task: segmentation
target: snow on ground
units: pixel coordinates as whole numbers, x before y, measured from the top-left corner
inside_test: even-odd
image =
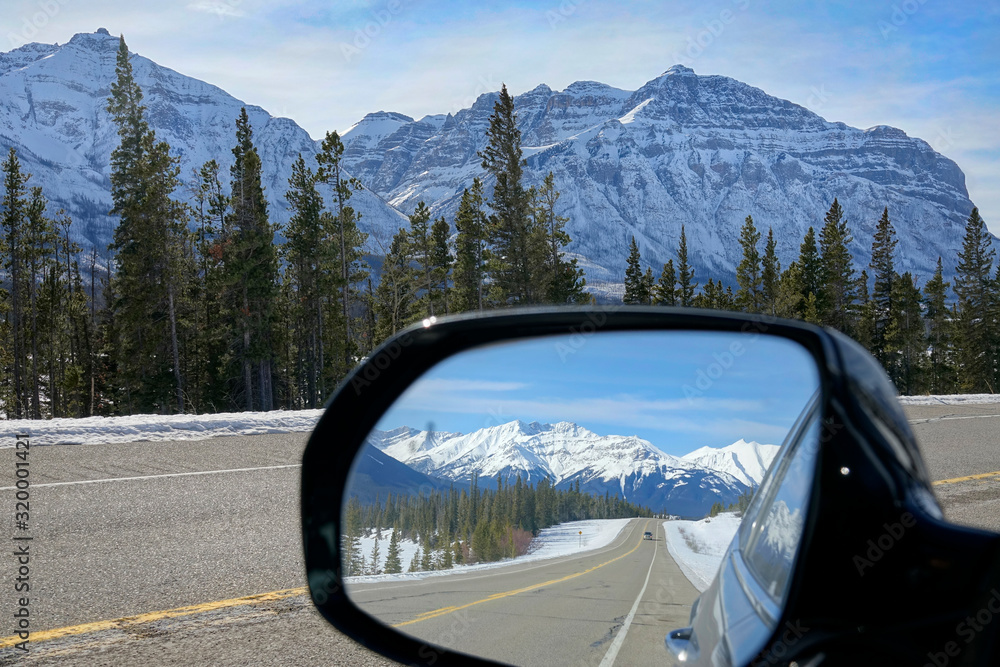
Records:
[[[0,427],[5,435],[27,434],[31,436],[33,445],[70,444],[100,444],[148,441],[198,440],[222,436],[274,434],[312,431],[323,412],[322,408],[313,410],[229,413],[198,415],[141,415],[117,417],[61,418],[46,420],[9,420],[0,422]],[[13,437],[5,437],[0,443],[0,447],[14,447]]]
[[[715,517],[694,521],[672,520],[663,523],[668,551],[685,575],[698,590],[703,592],[710,585],[716,574],[724,556],[740,524],[740,519],[733,513],[721,513]]]
[[[400,539],[398,543],[401,563],[404,572],[408,569],[411,562],[420,547],[417,543],[407,539]],[[380,534],[379,545],[379,559],[378,570],[384,570],[392,529],[383,529]],[[374,534],[368,537],[361,537],[360,542],[361,553],[364,557],[366,567],[370,567],[372,553],[375,541]]]
[[[495,562],[456,566],[449,570],[440,570],[421,572],[407,572],[391,575],[384,574],[348,577],[345,583],[371,583],[389,581],[411,581],[433,576],[464,573],[496,568],[518,563],[530,562],[570,555],[603,547],[611,543],[631,519],[610,519],[606,520],[587,520],[564,523],[541,530],[529,547],[528,553],[516,559],[506,559]],[[401,551],[400,557],[404,570],[408,569],[417,545],[408,541],[400,541]],[[375,536],[362,539],[363,554],[369,559]],[[380,541],[380,560],[383,564],[388,545],[389,530],[384,532],[385,539]],[[403,550],[403,544],[409,544],[408,550]]]
[[[935,405],[968,405],[1000,403],[1000,394],[955,394],[957,395],[923,396],[900,396],[899,398],[901,405],[912,406]]]

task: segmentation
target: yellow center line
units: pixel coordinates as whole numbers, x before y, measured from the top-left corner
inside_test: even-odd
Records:
[[[949,484],[979,479],[983,479],[993,477],[1000,476],[1000,471],[993,471],[995,472],[984,473],[965,476],[942,480],[934,481],[931,485],[936,485]]]
[[[390,627],[397,628],[402,627],[439,617],[461,610],[487,602],[505,598],[533,590],[567,581],[589,573],[621,559],[635,552],[643,543],[641,535],[636,545],[629,551],[605,562],[584,570],[559,578],[513,590],[490,595],[485,598],[462,605],[456,606],[450,606],[422,613],[413,619],[395,624]],[[648,527],[649,520],[644,527]]]
[[[121,629],[161,620],[182,617],[222,609],[275,601],[306,594],[308,592],[306,587],[299,587],[225,600],[217,601],[182,607],[163,611],[150,612],[116,619],[94,622],[42,631],[31,631],[30,638],[31,643],[114,629]],[[0,638],[0,648],[9,648],[24,640],[17,636]]]
[[[41,631],[31,631],[30,641],[34,643],[50,640],[116,629],[125,629],[157,621],[188,616],[223,609],[265,603],[308,594],[308,587],[297,587],[225,600],[217,601],[124,617]],[[637,545],[629,551],[617,557],[583,571],[531,586],[507,592],[494,594],[484,599],[461,606],[450,606],[420,614],[415,619],[392,626],[398,627],[437,617],[492,600],[499,599],[568,580],[596,570],[629,555],[637,550],[642,543],[641,538]],[[12,647],[24,640],[18,636],[0,637],[0,649]]]

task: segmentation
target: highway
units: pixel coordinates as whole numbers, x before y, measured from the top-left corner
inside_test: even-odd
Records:
[[[31,663],[45,665],[371,665],[392,664],[332,630],[312,609],[302,588],[304,582],[298,519],[298,464],[306,436],[294,434],[221,438],[206,441],[36,447],[32,449]],[[370,585],[353,588],[361,602],[417,637],[442,640],[501,659],[524,664],[599,664],[608,656],[633,608],[634,613],[613,657],[622,665],[666,660],[661,639],[666,629],[684,625],[695,593],[663,548],[661,528],[654,542],[639,540],[646,523],[635,521],[607,548],[552,562],[515,565],[484,573],[443,577],[445,600],[422,606],[415,599],[421,589],[442,584]],[[1000,417],[1000,405],[906,407],[919,441],[939,495],[949,520],[1000,531],[1000,473]],[[13,535],[14,448],[0,449],[2,497],[8,504],[8,535]],[[10,584],[0,587],[1,637],[12,636],[15,595]],[[25,656],[8,644],[0,646],[0,664],[19,664]],[[11,580],[16,566],[11,555],[0,559],[0,577]],[[448,606],[463,609],[420,617]]]
[[[685,627],[689,618],[690,606],[699,593],[682,574],[664,547],[662,521],[638,518],[630,523],[610,546],[578,556],[463,575],[431,577],[418,582],[385,583],[349,586],[348,591],[364,610],[421,640],[519,665],[601,665],[606,660],[627,665],[663,662],[663,628]],[[643,540],[643,531],[654,532],[654,540]]]

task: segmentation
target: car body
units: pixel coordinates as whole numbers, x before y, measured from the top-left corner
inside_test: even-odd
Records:
[[[648,531],[645,531],[643,535],[643,539],[646,540],[653,540],[653,536],[652,532]]]
[[[485,659],[426,644],[378,622],[355,605],[344,589],[340,545],[343,498],[353,458],[382,414],[425,371],[462,350],[530,337],[590,332],[643,331],[735,332],[791,340],[808,352],[819,376],[819,387],[794,424],[747,511],[713,582],[691,608],[690,627],[665,630],[664,661],[672,654],[681,664],[728,665],[769,664],[829,665],[886,664],[996,665],[1000,608],[992,625],[981,622],[1000,601],[1000,535],[946,523],[933,494],[930,479],[894,390],[878,363],[861,347],[842,334],[800,322],[760,316],[666,308],[615,308],[545,309],[452,317],[408,330],[388,342],[359,367],[336,394],[311,437],[303,459],[302,500],[306,569],[313,599],[323,616],[340,630],[387,656],[412,664],[497,664]],[[775,530],[781,518],[799,512],[795,530]],[[978,616],[981,624],[975,633],[962,624]],[[365,379],[361,390],[351,379]]]

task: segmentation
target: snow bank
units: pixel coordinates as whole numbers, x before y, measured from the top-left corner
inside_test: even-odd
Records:
[[[631,519],[611,519],[607,520],[589,520],[569,522],[543,529],[532,541],[527,554],[515,559],[506,559],[495,562],[456,566],[451,569],[420,572],[408,572],[390,575],[385,574],[347,577],[345,583],[371,583],[391,581],[413,581],[429,577],[472,572],[565,556],[604,547],[611,543]],[[404,569],[408,568],[417,547],[415,543],[400,540],[401,558]],[[375,537],[362,539],[362,548],[366,558],[370,555]],[[388,539],[383,539],[379,545],[381,553],[380,561],[384,564],[385,553],[388,547]],[[384,535],[388,538],[389,532],[385,530]]]
[[[197,415],[138,415],[123,417],[62,418],[47,420],[0,420],[0,433],[5,436],[0,443],[0,448],[14,446],[13,435],[30,434],[33,444],[90,444],[123,443],[146,441],[195,440],[224,436],[251,435],[310,432],[314,427],[324,410],[314,410],[228,413]],[[970,394],[966,395],[910,396],[899,397],[901,405],[967,405],[1000,403],[1000,395],[988,394]]]
[[[32,445],[70,444],[102,444],[147,441],[199,440],[213,437],[308,432],[314,428],[324,410],[314,410],[229,413],[198,415],[139,415],[118,417],[62,418],[47,420],[8,420],[0,422],[0,427],[7,436],[0,443],[0,447],[14,447],[13,435],[26,434],[32,436]]]
[[[965,405],[988,404],[1000,403],[1000,394],[958,394],[954,395],[903,396],[899,396],[900,403],[905,406],[946,405]]]
[[[706,590],[716,575],[722,560],[740,524],[740,519],[733,513],[722,513],[717,516],[696,521],[667,521],[663,523],[668,551],[685,575],[700,592]]]

